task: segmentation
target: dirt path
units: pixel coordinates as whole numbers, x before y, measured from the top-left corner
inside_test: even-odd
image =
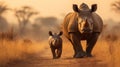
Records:
[[[63,55],[62,58],[58,59],[52,59],[51,57],[51,53],[49,48],[46,48],[45,50],[40,53],[39,53],[33,55],[29,55],[28,59],[22,61],[18,61],[14,63],[13,63],[6,67],[107,67],[107,64],[104,62],[100,60],[97,60],[96,57],[90,58],[74,59],[76,58],[68,57]]]

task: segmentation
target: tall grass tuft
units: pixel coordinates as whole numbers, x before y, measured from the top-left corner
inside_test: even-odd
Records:
[[[37,52],[42,51],[43,48],[44,50],[44,45],[41,45],[45,43],[44,42],[42,43],[37,43],[32,41],[28,39],[22,39],[16,38],[16,33],[15,35],[11,29],[10,31],[6,32],[1,32],[0,35],[0,67],[6,65],[8,63],[10,63],[16,60],[23,60],[30,54],[36,53]]]

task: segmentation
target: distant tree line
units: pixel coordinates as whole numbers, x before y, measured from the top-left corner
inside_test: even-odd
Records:
[[[12,9],[5,4],[4,2],[0,2],[0,32],[4,32],[4,33],[9,31],[17,33],[18,36],[22,38],[32,38],[38,40],[42,40],[46,38],[47,36],[48,31],[51,30],[60,30],[60,25],[59,20],[55,17],[38,17],[34,20],[35,21],[31,23],[30,19],[34,16],[38,15],[40,13],[34,10],[29,6],[24,6],[20,8],[14,9]],[[8,22],[4,16],[3,16],[7,11],[11,11],[15,13],[14,14],[13,16],[15,16],[18,21],[18,23],[17,21],[18,25],[13,27],[10,27],[9,23]],[[14,29],[19,28],[16,30]]]

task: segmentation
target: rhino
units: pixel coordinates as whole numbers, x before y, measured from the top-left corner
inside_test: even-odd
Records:
[[[64,33],[62,31],[58,33],[60,34],[55,33],[53,34],[50,30],[49,32],[49,40],[48,38],[49,42],[49,43],[53,57],[53,59],[56,59],[61,57],[62,51],[62,38],[60,36]]]
[[[87,4],[83,3],[82,3],[79,8],[77,5],[78,4],[73,4],[73,11],[75,12],[71,12],[66,15],[63,22],[62,27],[63,33],[66,38],[70,41],[73,47],[74,53],[73,57],[76,58],[90,57],[94,56],[92,54],[92,51],[97,41],[99,36],[102,31],[103,25],[103,21],[101,17],[96,13],[95,12],[97,9],[97,4],[93,4],[91,5],[91,9],[89,8]],[[84,51],[82,46],[81,43],[82,40],[86,40],[86,48]]]

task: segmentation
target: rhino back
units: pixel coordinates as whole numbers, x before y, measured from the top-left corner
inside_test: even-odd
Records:
[[[75,20],[74,19],[76,17],[76,13],[73,12],[73,13],[72,12],[68,14],[65,16],[64,21],[63,20],[62,29],[63,29],[63,33],[69,39],[69,33],[70,31],[75,31],[75,30],[78,30],[74,28],[75,27],[75,25],[72,25],[73,23],[75,23]],[[70,26],[74,26],[74,27],[70,27]],[[76,27],[77,27],[77,26]]]
[[[102,32],[103,27],[103,23],[102,19],[98,14],[94,13],[92,13],[92,15],[94,23],[93,22],[94,25],[93,32]]]

